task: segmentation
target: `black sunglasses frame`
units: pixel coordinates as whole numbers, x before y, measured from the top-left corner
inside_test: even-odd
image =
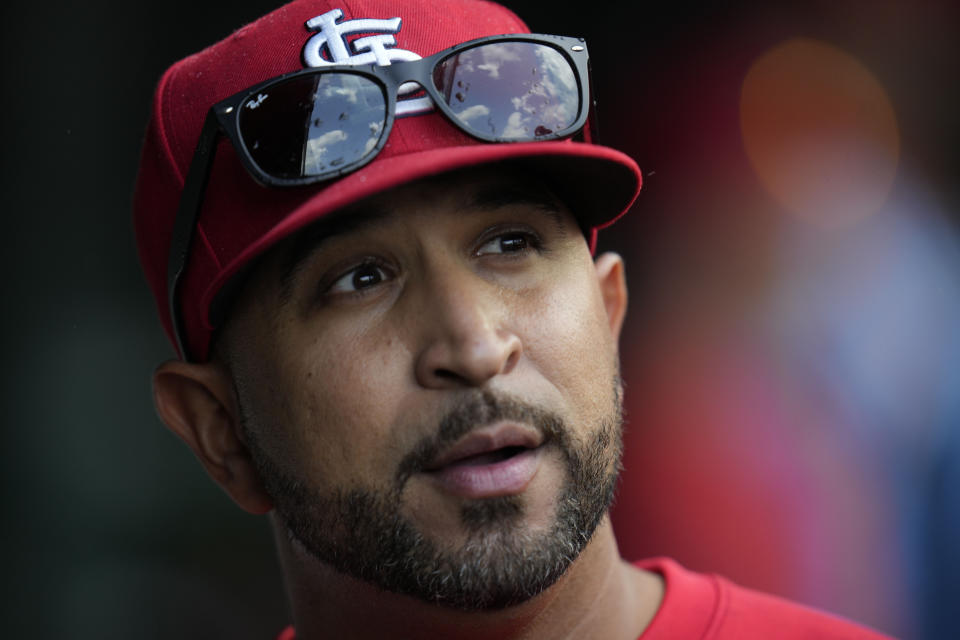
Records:
[[[219,136],[226,135],[249,174],[261,185],[269,187],[298,187],[325,182],[355,171],[373,160],[387,143],[396,115],[397,96],[401,86],[410,82],[416,83],[431,99],[434,105],[456,126],[469,135],[485,142],[502,143],[558,140],[580,134],[589,120],[591,131],[583,133],[588,142],[596,139],[595,103],[590,86],[589,58],[585,42],[582,38],[541,34],[508,34],[485,37],[459,44],[419,60],[397,62],[388,66],[368,65],[363,66],[335,65],[302,69],[261,82],[215,104],[208,111],[185,182],[174,224],[169,254],[167,276],[169,310],[176,344],[183,359],[189,360],[178,295],[180,280],[185,270],[197,220],[199,216]],[[324,174],[293,178],[280,178],[270,175],[259,167],[244,144],[239,128],[240,106],[255,94],[300,76],[320,75],[329,73],[350,74],[370,79],[380,87],[386,99],[386,112],[383,130],[375,147],[363,157]],[[561,130],[528,139],[505,138],[485,135],[464,126],[434,84],[432,75],[436,65],[454,54],[486,44],[498,42],[526,42],[546,45],[563,55],[575,72],[580,98],[578,113],[571,125]]]

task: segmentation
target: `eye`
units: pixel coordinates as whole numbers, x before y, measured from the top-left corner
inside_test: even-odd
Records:
[[[391,278],[390,274],[382,267],[374,263],[364,263],[349,270],[332,283],[327,290],[327,294],[357,293],[376,286]]]
[[[508,232],[496,236],[487,241],[476,250],[477,255],[502,254],[506,254],[519,253],[535,247],[534,239],[527,233],[521,232]]]

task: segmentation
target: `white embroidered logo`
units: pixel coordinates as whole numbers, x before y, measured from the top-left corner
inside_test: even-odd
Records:
[[[318,32],[308,40],[303,49],[303,60],[308,67],[320,67],[340,64],[359,65],[376,64],[384,67],[398,61],[412,61],[422,59],[419,55],[411,51],[395,47],[397,39],[393,36],[401,30],[401,19],[397,17],[390,19],[357,19],[338,22],[343,16],[342,9],[334,9],[306,21],[307,30]],[[411,115],[432,110],[434,105],[428,95],[414,99],[397,100],[396,116]],[[414,83],[408,83],[400,87],[400,96],[416,92],[420,87]],[[346,36],[355,33],[373,34],[347,41]],[[323,57],[324,49],[328,53],[330,60]]]

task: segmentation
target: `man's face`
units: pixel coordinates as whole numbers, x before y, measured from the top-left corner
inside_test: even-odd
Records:
[[[314,233],[309,231],[274,251],[259,268],[236,306],[223,343],[234,379],[246,438],[265,486],[296,544],[339,571],[397,592],[465,610],[502,607],[529,599],[554,582],[584,547],[609,506],[620,460],[620,410],[615,337],[586,243],[571,213],[542,187],[523,187],[492,174],[459,174],[452,178],[410,185],[370,201]]]

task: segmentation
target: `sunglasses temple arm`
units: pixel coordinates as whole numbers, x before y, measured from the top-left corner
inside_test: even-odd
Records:
[[[184,360],[189,361],[187,346],[178,293],[180,281],[186,268],[196,226],[212,164],[212,158],[220,127],[216,114],[212,109],[208,112],[185,182],[173,228],[168,261],[167,286],[170,317],[177,349]]]
[[[588,92],[589,98],[587,107],[588,113],[587,125],[584,130],[585,143],[599,144],[599,123],[597,101],[595,88],[593,85],[593,76],[589,58],[587,61],[587,74]]]

